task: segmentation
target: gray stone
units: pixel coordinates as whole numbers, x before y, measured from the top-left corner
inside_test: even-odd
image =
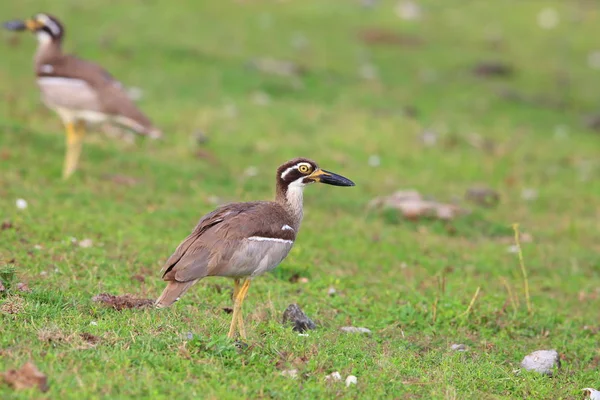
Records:
[[[468,348],[466,345],[462,344],[453,344],[452,346],[451,344],[451,349],[455,351],[461,352],[465,352],[469,349]]]
[[[539,350],[533,352],[526,356],[524,358],[521,363],[521,367],[529,371],[534,371],[547,376],[552,376],[555,368],[560,368],[560,361],[558,352],[555,350]]]
[[[290,304],[287,308],[283,314],[283,323],[285,324],[292,325],[292,329],[297,332],[304,332],[308,330],[316,329],[316,325],[301,309],[297,304]]]

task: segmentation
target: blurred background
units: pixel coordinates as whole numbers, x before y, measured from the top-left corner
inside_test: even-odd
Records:
[[[157,275],[161,264],[202,215],[225,201],[268,199],[273,195],[275,167],[295,156],[306,156],[358,183],[351,191],[310,186],[305,193],[306,214],[298,244],[281,267],[255,284],[253,322],[266,330],[293,297],[330,326],[353,321],[378,331],[395,346],[424,332],[435,340],[459,333],[492,354],[493,362],[516,361],[532,347],[542,344],[555,347],[577,338],[583,339],[568,357],[571,375],[585,380],[598,365],[596,349],[582,326],[596,318],[600,284],[600,90],[600,2],[584,0],[477,1],[473,0],[215,1],[37,1],[21,0],[2,3],[3,19],[24,18],[43,11],[57,16],[66,26],[65,50],[102,65],[126,86],[133,97],[165,135],[161,142],[132,137],[103,125],[86,137],[80,169],[67,183],[60,180],[65,139],[61,120],[40,103],[31,60],[37,44],[32,34],[0,32],[0,221],[0,262],[16,265],[21,279],[50,292],[58,289],[84,304],[99,291],[157,296],[162,285]],[[526,314],[512,226],[518,221],[536,316]],[[229,297],[211,285],[197,285],[184,304],[204,303],[198,314],[206,320],[206,304],[228,304]],[[521,396],[531,397],[530,386],[552,397],[562,382],[525,384]],[[454,324],[480,288],[474,319],[459,327]],[[398,366],[372,366],[386,376],[369,378],[387,382]],[[444,375],[454,367],[434,362],[427,373]],[[502,351],[482,345],[511,338]],[[511,390],[499,381],[490,390],[497,394]],[[194,325],[184,321],[174,314],[172,324]],[[344,296],[325,296],[331,286]],[[478,332],[476,340],[464,332]],[[445,295],[438,294],[443,280]]]

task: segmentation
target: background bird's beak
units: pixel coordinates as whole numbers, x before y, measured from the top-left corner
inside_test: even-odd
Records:
[[[12,21],[7,21],[3,23],[3,27],[8,30],[15,31],[22,31],[28,29],[28,26],[25,21],[17,20],[10,20]]]
[[[355,186],[354,182],[340,175],[321,169],[317,169],[308,177],[318,182],[336,186]]]

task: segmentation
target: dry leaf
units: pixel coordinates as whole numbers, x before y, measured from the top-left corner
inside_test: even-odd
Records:
[[[102,303],[115,309],[119,311],[125,309],[138,308],[142,308],[151,307],[154,303],[154,299],[148,299],[136,298],[131,295],[127,294],[121,296],[117,296],[106,293],[102,293],[92,298],[93,301]]]

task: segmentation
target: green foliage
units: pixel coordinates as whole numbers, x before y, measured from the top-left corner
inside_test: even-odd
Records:
[[[582,126],[582,115],[598,112],[598,72],[588,65],[598,47],[598,5],[594,2],[421,0],[422,18],[412,22],[397,17],[397,0],[383,0],[367,9],[359,1],[205,2],[26,0],[3,2],[3,18],[26,17],[44,9],[62,18],[67,26],[66,49],[102,64],[125,85],[143,89],[140,106],[166,134],[162,142],[137,138],[135,145],[98,133],[87,134],[80,170],[66,183],[60,179],[65,138],[59,118],[40,103],[30,65],[36,42],[32,36],[2,33],[0,77],[0,281],[11,289],[0,301],[0,372],[18,367],[31,359],[49,378],[50,392],[18,391],[0,383],[0,398],[219,398],[364,398],[557,399],[578,398],[581,388],[598,386],[598,306],[600,270],[598,135]],[[272,198],[275,167],[295,156],[307,156],[356,182],[354,189],[314,185],[305,189],[305,217],[294,249],[278,269],[253,281],[244,309],[248,334],[247,347],[226,340],[232,284],[228,279],[208,278],[195,286],[170,309],[113,310],[91,299],[104,292],[156,299],[163,287],[159,268],[200,217],[221,202]],[[373,198],[412,188],[426,196],[465,205],[472,213],[447,222],[428,219],[408,221],[392,211],[372,212],[367,206]],[[552,347],[561,353],[563,369],[553,378],[513,372],[527,353]],[[282,313],[290,303],[298,303],[319,328],[302,337],[281,324]],[[253,69],[251,61],[267,57],[294,61],[307,71],[292,78]],[[521,223],[523,256],[528,270],[533,314],[527,313],[522,280],[511,228],[513,222]],[[499,191],[500,203],[487,209],[461,202],[468,188],[482,185]],[[474,76],[475,65],[489,61],[509,63],[516,73],[503,77]],[[554,29],[540,29],[537,16],[546,7],[556,8],[560,21]],[[333,371],[359,378],[355,387],[324,380]],[[370,328],[372,335],[345,334],[338,329],[348,325]],[[468,345],[469,351],[460,354],[449,349],[454,342]],[[16,291],[16,281],[27,283],[31,292]],[[423,140],[425,130],[436,137],[434,145]],[[25,210],[14,206],[20,197],[29,203]],[[296,369],[296,380],[281,374]],[[533,189],[538,197],[522,196]],[[92,247],[78,245],[88,238]]]

